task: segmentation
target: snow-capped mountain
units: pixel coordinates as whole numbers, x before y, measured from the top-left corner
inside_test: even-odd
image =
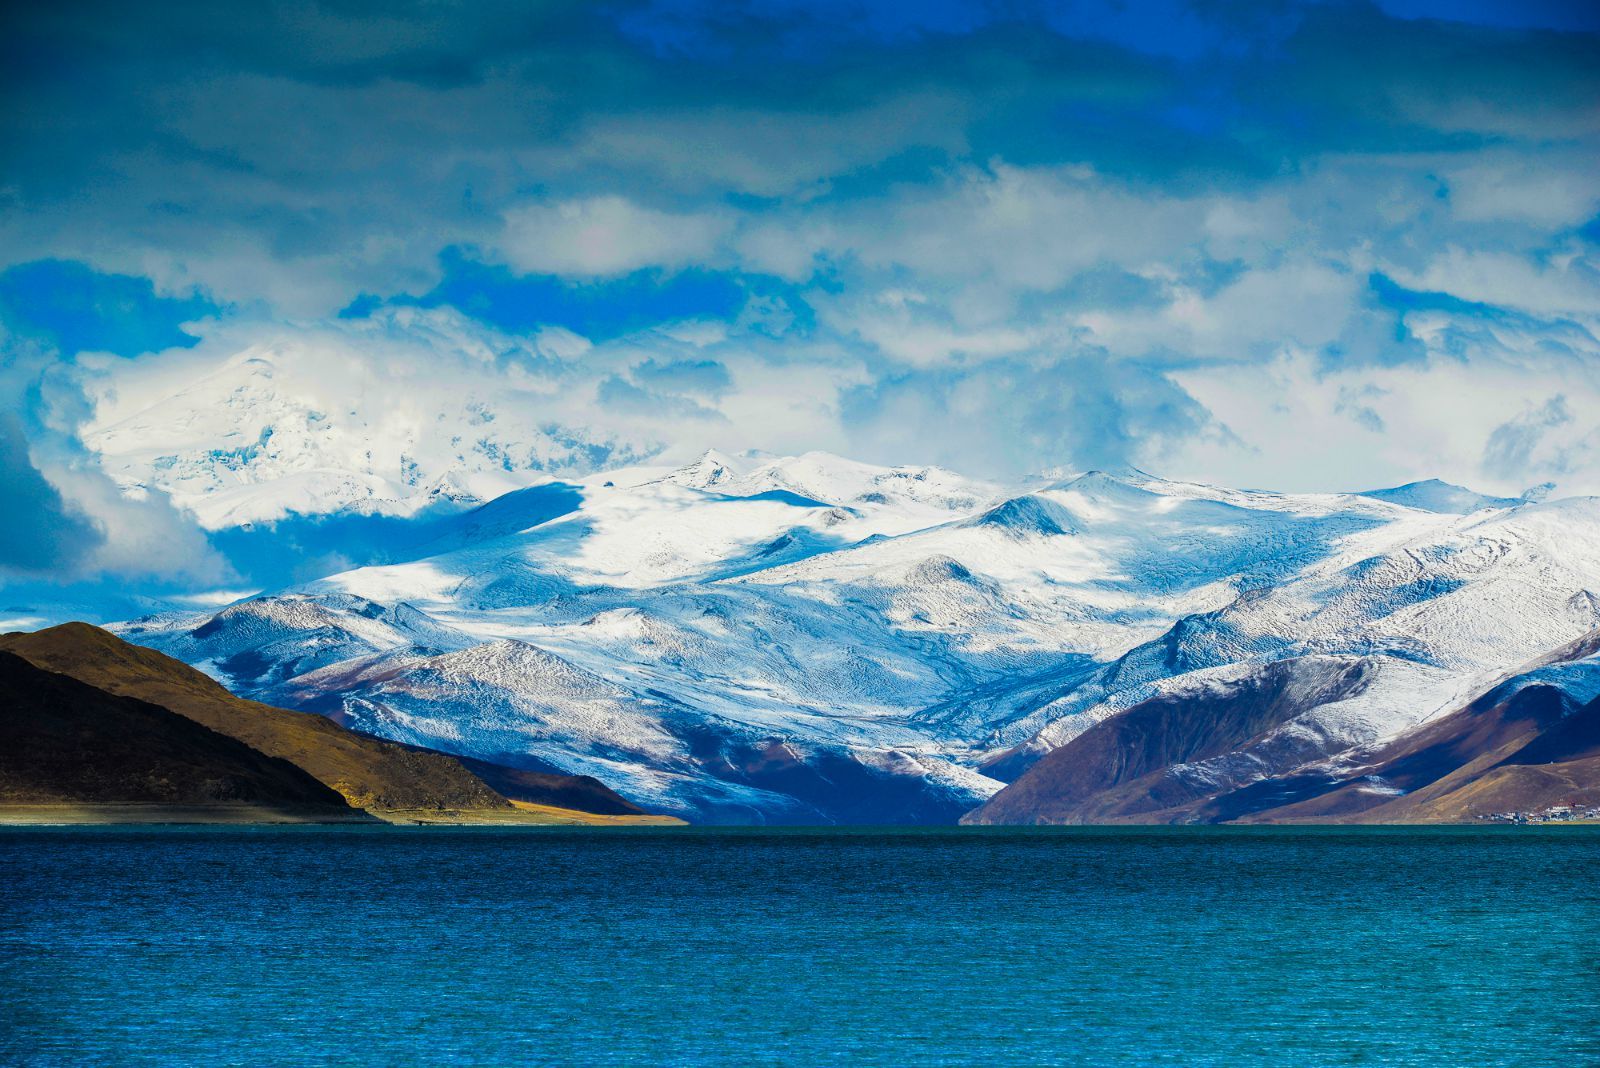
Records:
[[[1515,506],[1535,497],[1515,498],[1496,497],[1480,494],[1466,488],[1435,479],[1431,479],[1395,487],[1364,492],[1365,496],[1423,510],[1456,514],[1468,514],[1488,508],[1502,508]]]
[[[1600,807],[1600,627],[1515,671],[1460,707],[1392,737],[1343,750],[1324,760],[1287,761],[1273,774],[1231,775],[1251,737],[1260,742],[1310,709],[1359,693],[1370,679],[1369,663],[1362,658],[1309,656],[1266,664],[1233,681],[1185,687],[1141,703],[1052,750],[987,803],[962,818],[969,824],[1151,822],[1421,822],[1523,817],[1561,806]]]
[[[374,734],[527,767],[595,774],[635,801],[703,820],[954,821],[1043,757],[1104,721],[1155,701],[1236,700],[1201,746],[1173,750],[1205,761],[1193,778],[1215,792],[1240,788],[1397,736],[1463,704],[1516,668],[1600,625],[1600,500],[1510,501],[1439,491],[1283,495],[1100,472],[1010,489],[934,468],[880,468],[822,454],[780,459],[708,455],[680,469],[637,467],[523,489],[443,521],[435,519],[386,564],[341,572],[207,615],[149,618],[122,626],[125,636],[197,664],[247,696],[327,714]]]

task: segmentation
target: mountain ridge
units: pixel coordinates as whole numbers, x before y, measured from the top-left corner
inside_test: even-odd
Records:
[[[1282,662],[1361,659],[1369,678],[1360,692],[1316,704],[1206,760],[1236,786],[1263,760],[1278,775],[1381,742],[1458,707],[1472,690],[1600,624],[1600,501],[1510,501],[1461,514],[1358,494],[1283,494],[1096,471],[1041,482],[1020,493],[935,468],[880,468],[818,453],[786,458],[709,455],[679,468],[624,468],[566,481],[553,508],[534,491],[486,505],[465,522],[433,554],[355,568],[251,598],[217,613],[175,613],[117,625],[123,635],[202,667],[252,698],[327,715],[386,737],[534,771],[596,776],[642,807],[713,821],[844,822],[949,820],[983,804],[1052,750],[1143,703],[1234,685]],[[456,670],[480,659],[492,672]]]

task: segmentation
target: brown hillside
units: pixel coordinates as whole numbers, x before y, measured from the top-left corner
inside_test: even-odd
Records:
[[[461,763],[502,795],[513,801],[569,809],[598,815],[645,816],[645,810],[627,800],[594,777],[531,771],[506,767],[465,757],[458,757]]]
[[[338,821],[365,817],[353,811],[340,795],[288,761],[265,755],[239,741],[156,705],[129,697],[113,695],[66,676],[44,670],[15,655],[0,651],[0,806],[109,806],[132,805],[197,806],[202,810],[245,806],[259,818],[281,817]]]
[[[163,654],[128,643],[105,630],[83,623],[69,623],[36,632],[0,634],[0,650],[10,651],[41,668],[69,676],[110,693],[137,698],[163,707],[269,755],[287,760],[335,790],[356,807],[374,810],[483,810],[510,809],[512,804],[449,756],[360,735],[319,716],[285,710],[236,697],[203,673]]]
[[[1360,777],[1334,785],[1326,793],[1259,815],[1258,820],[1398,823],[1464,821],[1493,812],[1538,810],[1564,803],[1600,804],[1600,699],[1576,708],[1558,689],[1532,684],[1503,700],[1492,693],[1376,751]],[[1366,789],[1367,774],[1404,793],[1390,798]]]
[[[1305,658],[1268,665],[1255,675],[1200,691],[1158,695],[1100,723],[1040,759],[1016,781],[961,819],[963,824],[1073,824],[1177,822],[1206,801],[1214,787],[1173,776],[1173,766],[1223,755],[1247,745],[1315,705],[1357,692],[1366,684],[1369,669],[1363,661],[1334,658]]]
[[[1363,674],[1353,666],[1329,672],[1316,689],[1288,685],[1294,662],[1275,663],[1237,682],[1197,692],[1161,695],[1104,721],[1040,759],[1015,782],[963,818],[963,823],[1412,823],[1472,821],[1492,813],[1541,811],[1555,805],[1600,805],[1600,698],[1582,704],[1561,688],[1527,676],[1542,667],[1584,659],[1600,651],[1600,629],[1519,668],[1467,705],[1396,737],[1302,771],[1231,782],[1214,774],[1196,775],[1185,765],[1258,744],[1270,729],[1297,716],[1307,704],[1336,699],[1359,688]]]

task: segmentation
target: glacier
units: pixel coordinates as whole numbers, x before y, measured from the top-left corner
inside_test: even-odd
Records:
[[[244,696],[325,715],[375,735],[532,769],[596,775],[638,804],[703,822],[955,822],[1050,750],[1156,694],[1215,693],[1285,663],[1302,712],[1191,772],[1222,789],[1325,761],[1412,729],[1600,624],[1600,499],[1495,499],[1435,482],[1364,493],[1276,493],[1166,480],[1131,468],[1002,485],[931,467],[880,467],[821,453],[779,458],[709,452],[686,466],[629,466],[518,487],[474,507],[418,514],[387,534],[374,562],[320,575],[213,610],[162,612],[116,625],[123,636],[195,664]],[[267,480],[268,501],[237,514],[268,515],[293,489]]]

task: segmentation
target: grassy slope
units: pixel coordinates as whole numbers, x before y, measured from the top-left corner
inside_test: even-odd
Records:
[[[290,762],[267,755],[237,740],[152,703],[111,694],[67,676],[44,670],[17,656],[0,651],[0,805],[60,807],[177,806],[200,810],[252,811],[283,820],[344,820],[362,818],[341,796]]]

